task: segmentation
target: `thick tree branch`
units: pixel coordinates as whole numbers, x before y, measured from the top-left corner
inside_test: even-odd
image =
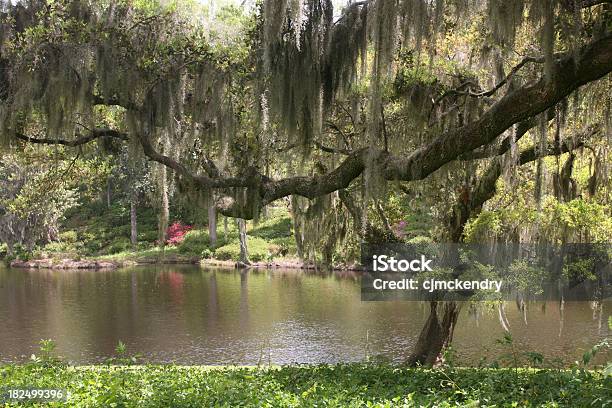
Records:
[[[557,103],[581,86],[604,76],[612,70],[612,36],[607,36],[585,47],[576,58],[573,53],[555,61],[551,78],[542,78],[535,84],[522,87],[500,99],[478,119],[462,127],[446,132],[427,145],[404,157],[395,156],[375,147],[369,147],[356,150],[346,157],[337,168],[324,175],[290,177],[278,180],[272,180],[253,170],[240,177],[233,177],[214,180],[207,177],[195,176],[179,163],[156,152],[145,137],[140,137],[146,154],[151,159],[167,165],[182,175],[208,187],[219,188],[241,187],[250,190],[249,198],[257,198],[259,202],[242,203],[230,197],[223,197],[218,203],[218,209],[223,215],[251,219],[259,208],[277,199],[294,194],[312,199],[345,188],[369,166],[381,169],[385,179],[411,181],[423,179],[462,154],[472,151],[491,142],[514,124],[529,120]]]
[[[15,133],[15,137],[20,140],[30,143],[36,144],[63,145],[69,147],[75,147],[83,145],[102,137],[107,137],[114,138],[126,141],[128,138],[127,134],[112,129],[100,128],[92,130],[89,135],[77,137],[76,139],[70,140],[47,138],[36,138],[25,135],[21,133]]]
[[[489,158],[501,155],[510,149],[512,142],[512,137],[514,137],[514,142],[516,143],[530,130],[537,126],[539,121],[539,117],[533,117],[517,124],[516,127],[515,134],[506,136],[497,147],[493,149],[489,149],[488,146],[469,152],[463,154],[458,157],[457,160],[466,161]],[[554,108],[550,108],[546,113],[545,121],[551,121],[555,116]]]
[[[612,70],[612,36],[607,36],[585,47],[577,54],[572,53],[556,60],[550,77],[543,77],[535,84],[524,86],[504,96],[476,120],[459,128],[444,133],[430,143],[405,156],[394,155],[372,146],[350,152],[337,168],[324,175],[290,177],[274,181],[252,168],[242,169],[240,176],[225,177],[215,172],[212,163],[206,164],[205,169],[209,175],[197,175],[176,160],[157,152],[146,135],[137,135],[146,156],[173,169],[181,176],[204,188],[229,189],[241,188],[247,190],[248,203],[244,204],[228,196],[221,198],[216,206],[223,215],[248,219],[253,218],[262,206],[280,198],[294,194],[312,199],[345,188],[368,167],[379,169],[386,180],[412,181],[424,179],[444,165],[495,140],[498,136],[515,124],[530,120],[551,107],[583,85],[601,78]],[[69,141],[46,139],[36,139],[21,135],[20,139],[34,143],[48,143],[78,146],[101,136],[128,138],[119,132],[105,129],[106,134],[94,131],[88,136]]]
[[[390,155],[379,149],[369,148],[358,150],[348,156],[335,170],[324,176],[306,177],[295,177],[277,181],[268,181],[262,190],[262,199],[264,203],[292,194],[296,194],[311,198],[344,188],[368,166],[374,164],[383,169],[385,179],[409,181],[423,179],[460,155],[489,143],[514,124],[529,120],[557,103],[582,85],[600,78],[612,71],[612,37],[608,36],[585,47],[576,59],[571,54],[557,61],[551,78],[543,78],[535,84],[523,87],[503,97],[477,120],[460,128],[443,134],[428,145],[403,158]]]

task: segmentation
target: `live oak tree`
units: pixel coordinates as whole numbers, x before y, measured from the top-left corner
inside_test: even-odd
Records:
[[[572,155],[585,144],[596,152],[594,190],[607,186],[610,94],[609,72],[612,68],[611,3],[604,0],[480,1],[370,0],[350,2],[337,11],[330,0],[264,0],[250,16],[235,8],[226,8],[223,22],[216,26],[196,11],[176,5],[167,9],[154,2],[62,0],[47,2],[1,3],[0,38],[0,140],[10,149],[23,143],[63,145],[80,149],[111,138],[131,145],[135,161],[144,156],[157,164],[156,178],[162,195],[162,228],[167,219],[168,188],[176,181],[181,188],[199,191],[223,216],[256,220],[266,205],[290,196],[298,248],[306,258],[318,251],[330,263],[336,246],[348,235],[347,224],[365,241],[396,239],[380,198],[393,189],[435,197],[443,219],[440,240],[462,241],[466,225],[494,195],[499,178],[514,184],[521,165],[533,162],[537,206],[546,186],[545,156]],[[457,304],[435,304],[411,362],[431,364],[451,337],[458,312]],[[571,196],[571,161],[559,171],[556,185],[565,197]],[[109,108],[118,111],[122,120],[109,124],[101,119]]]

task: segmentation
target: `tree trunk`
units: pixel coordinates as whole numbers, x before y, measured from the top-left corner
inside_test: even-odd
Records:
[[[224,226],[224,241],[227,242],[228,240],[228,228],[229,230],[228,223],[228,217],[223,216]]]
[[[419,365],[432,366],[437,362],[442,351],[446,347],[451,343],[460,308],[459,304],[455,302],[446,302],[430,301],[430,314],[420,334],[412,354],[406,362],[410,365]]]
[[[135,197],[132,197],[130,204],[130,215],[131,237],[131,242],[133,250],[136,251],[138,245],[137,234],[137,219],[136,202]]]
[[[167,183],[167,171],[165,166],[162,166],[161,171],[161,184],[160,188],[161,192],[161,206],[159,218],[159,245],[162,252],[165,248],[166,241],[167,237],[167,230],[169,218],[169,201]]]
[[[112,178],[108,176],[107,181],[106,198],[107,204],[107,208],[109,208],[110,210],[112,198]]]
[[[302,260],[304,259],[304,241],[302,225],[301,220],[301,210],[299,206],[298,197],[292,194],[291,199],[291,212],[294,231],[294,238],[295,238],[298,257]]]
[[[215,247],[217,243],[217,217],[216,208],[214,203],[210,203],[208,207],[208,226],[210,246]]]
[[[244,219],[239,218],[237,221],[239,231],[240,251],[240,263],[247,265],[250,263],[248,257],[247,235],[246,228],[246,223]]]

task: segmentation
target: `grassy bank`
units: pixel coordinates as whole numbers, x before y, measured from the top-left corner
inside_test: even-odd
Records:
[[[527,406],[566,407],[612,406],[612,378],[595,371],[563,371],[520,369],[414,369],[395,366],[354,364],[329,366],[286,366],[278,368],[227,368],[160,366],[119,367],[114,366],[74,367],[46,367],[32,364],[24,366],[0,366],[0,384],[5,387],[20,387],[65,388],[71,393],[67,403],[55,403],[50,406],[93,407],[198,407],[218,406],[297,407],[310,406],[343,407],[440,406],[493,406],[502,407]]]
[[[175,219],[171,221],[190,226],[191,230],[185,234],[183,239],[165,247],[162,252],[158,244],[157,218],[154,210],[145,208],[138,211],[138,247],[133,249],[130,239],[130,223],[128,210],[118,204],[108,207],[98,204],[79,208],[78,212],[70,215],[64,223],[57,240],[30,252],[19,250],[15,257],[22,260],[39,259],[50,259],[54,260],[69,259],[101,260],[118,263],[133,262],[151,263],[156,262],[190,262],[201,259],[213,259],[223,261],[238,261],[240,252],[238,230],[234,219],[229,219],[226,223],[220,215],[217,230],[217,242],[212,245],[206,224],[200,221],[187,219]],[[297,260],[297,252],[290,215],[285,207],[271,207],[266,218],[256,223],[251,221],[247,223],[249,257],[252,262],[293,261]]]

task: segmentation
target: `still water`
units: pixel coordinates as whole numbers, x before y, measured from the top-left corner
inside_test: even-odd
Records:
[[[359,274],[343,273],[320,275],[290,270],[242,271],[189,267],[141,267],[111,271],[60,271],[0,269],[0,362],[24,361],[37,352],[39,339],[53,339],[57,344],[57,354],[74,363],[96,363],[112,356],[119,340],[125,343],[129,352],[142,354],[148,362],[191,364],[322,363],[361,361],[368,355],[400,362],[408,356],[428,313],[428,305],[417,302],[360,302]],[[524,315],[511,301],[504,306],[518,350],[542,352],[546,358],[563,360],[566,365],[580,359],[585,350],[611,334],[608,329],[608,317],[612,312],[612,302],[606,302],[598,309],[588,302],[567,302],[562,309],[558,302],[531,304]],[[462,364],[476,364],[483,356],[491,360],[508,351],[495,341],[503,336],[497,308],[481,305],[474,310],[464,305],[455,334],[456,360]],[[599,354],[597,362],[602,363],[612,356]]]

